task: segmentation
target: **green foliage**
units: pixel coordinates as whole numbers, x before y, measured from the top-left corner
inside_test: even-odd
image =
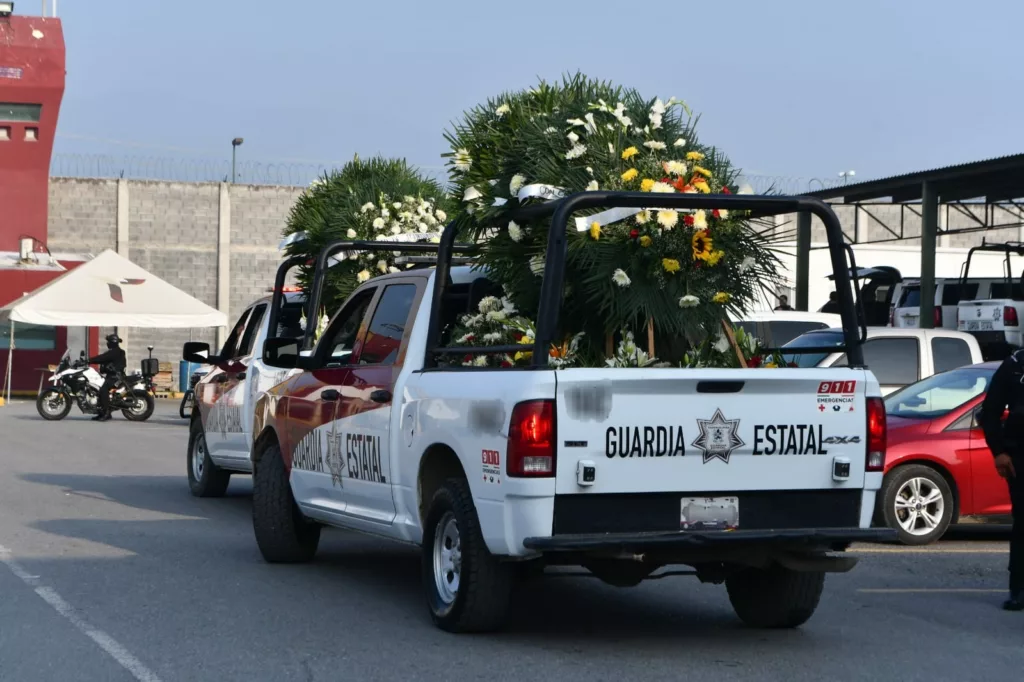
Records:
[[[733,193],[738,173],[723,153],[698,141],[695,119],[682,101],[645,98],[635,91],[575,74],[554,85],[543,82],[531,90],[502,94],[471,110],[445,136],[452,148],[448,156],[456,210],[451,217],[461,229],[477,238],[489,235],[480,260],[521,311],[537,310],[550,220],[516,224],[512,212],[524,205],[562,195],[590,190]],[[624,329],[643,330],[651,317],[660,338],[684,338],[698,343],[728,315],[742,314],[763,290],[778,283],[778,261],[767,238],[752,228],[744,216],[718,212],[648,211],[604,220],[595,228],[588,217],[579,228],[569,224],[562,334],[585,332],[590,344],[600,344],[606,335]],[[522,186],[541,188],[546,196],[531,198],[522,192]]]
[[[305,239],[289,244],[285,251],[289,256],[302,255],[314,260],[329,242],[341,239],[376,240],[391,234],[395,226],[403,234],[421,229],[417,226],[426,219],[423,213],[417,214],[417,208],[425,202],[429,205],[429,230],[440,232],[451,207],[449,198],[437,182],[423,176],[403,159],[372,158],[364,161],[357,156],[339,171],[335,171],[316,181],[307,188],[292,207],[284,232],[285,236],[305,232]],[[397,243],[395,252],[362,253],[344,260],[330,269],[322,299],[325,309],[333,312],[358,285],[360,272],[380,274],[377,261],[385,260],[385,272],[392,266],[394,253],[402,250]],[[298,279],[300,285],[308,289],[312,281],[314,270],[312,264],[299,268]],[[374,222],[385,205],[391,212],[382,229],[374,227]],[[398,213],[409,212],[413,214],[408,220],[399,219]],[[393,202],[407,204],[400,209],[394,209]],[[368,204],[374,205],[374,213],[363,209]]]

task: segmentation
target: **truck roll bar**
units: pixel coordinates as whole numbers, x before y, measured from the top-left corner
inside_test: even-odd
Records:
[[[576,193],[557,200],[525,206],[511,212],[509,217],[518,222],[529,222],[551,216],[532,359],[534,368],[547,368],[547,351],[557,331],[561,308],[567,247],[566,231],[573,213],[580,210],[596,208],[659,208],[679,210],[724,208],[733,211],[750,211],[754,218],[790,213],[808,212],[819,217],[825,228],[841,311],[844,346],[825,348],[801,348],[799,352],[846,352],[849,366],[863,366],[862,337],[863,320],[856,308],[847,261],[847,253],[840,222],[833,210],[820,199],[801,196],[711,195],[697,194],[593,191]],[[436,345],[440,338],[441,308],[447,287],[457,231],[453,222],[445,228],[440,240],[424,368],[437,367],[436,356],[482,352],[512,352],[524,350],[525,346],[494,346],[478,348],[449,348]],[[325,249],[318,262],[317,277],[322,278],[322,266],[327,258]]]

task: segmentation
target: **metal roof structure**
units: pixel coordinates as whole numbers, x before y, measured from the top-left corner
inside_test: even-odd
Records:
[[[978,161],[844,185],[808,193],[808,195],[825,200],[840,198],[847,204],[890,198],[890,204],[921,200],[923,195],[922,187],[925,182],[930,183],[942,203],[983,198],[989,203],[1011,200],[1024,197],[1024,153]]]

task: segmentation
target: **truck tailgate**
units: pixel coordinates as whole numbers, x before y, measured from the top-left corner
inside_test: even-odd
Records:
[[[632,530],[668,530],[680,519],[723,522],[730,527],[821,527],[857,524],[864,480],[867,439],[866,385],[871,377],[866,371],[846,368],[818,369],[683,370],[646,368],[635,370],[565,370],[557,373],[556,532],[610,532]]]
[[[977,301],[961,301],[958,306],[958,331],[967,332],[990,331],[1004,331],[1003,311],[1005,306],[1012,306],[1014,301],[1006,300],[981,300]]]

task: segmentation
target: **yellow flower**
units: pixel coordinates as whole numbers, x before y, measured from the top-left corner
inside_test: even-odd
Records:
[[[636,222],[639,224],[645,224],[651,220],[651,214],[649,210],[643,210],[636,214]]]
[[[711,266],[716,266],[718,263],[724,255],[724,251],[720,250],[715,250],[706,258],[706,262]]]
[[[694,165],[693,167],[693,171],[702,175],[708,178],[712,177],[712,172],[705,168],[700,166]]]
[[[699,230],[703,230],[707,228],[707,219],[706,214],[704,210],[699,210],[694,213],[693,217],[694,219],[693,224],[695,228]]]
[[[516,361],[523,359],[532,358],[532,351],[520,351],[515,354],[514,359]]]
[[[710,193],[710,189],[707,183],[703,180],[699,180],[692,183],[692,186],[702,193]]]
[[[731,298],[731,294],[724,292],[717,292],[712,299],[714,303],[723,304],[728,302]]]
[[[678,222],[678,212],[671,210],[661,210],[663,211],[658,211],[657,216],[658,223],[666,230],[670,230],[675,227]]]
[[[639,175],[638,170],[634,168],[631,168],[621,174],[621,179],[625,182],[630,182],[635,179]]]
[[[713,241],[709,234],[706,230],[696,230],[691,239],[691,247],[694,260],[709,260],[713,247]]]
[[[632,146],[627,148],[622,152],[621,157],[623,160],[627,160],[638,154],[638,149]]]
[[[695,160],[699,161],[705,158],[704,154],[696,151],[691,151],[686,154],[686,160]]]
[[[641,246],[645,248],[651,246],[652,240],[650,236],[642,235],[639,240]]]
[[[599,223],[595,221],[590,225],[589,233],[592,239],[597,240],[599,239],[602,231]]]
[[[675,259],[669,259],[665,258],[667,259],[662,259],[662,264],[663,268],[666,272],[673,273],[679,271],[681,266],[679,261]]]
[[[768,362],[763,365],[764,368],[775,368],[779,366],[776,363],[772,362]]]
[[[644,179],[641,183],[640,190],[648,193],[655,184],[655,181],[651,179]]]

